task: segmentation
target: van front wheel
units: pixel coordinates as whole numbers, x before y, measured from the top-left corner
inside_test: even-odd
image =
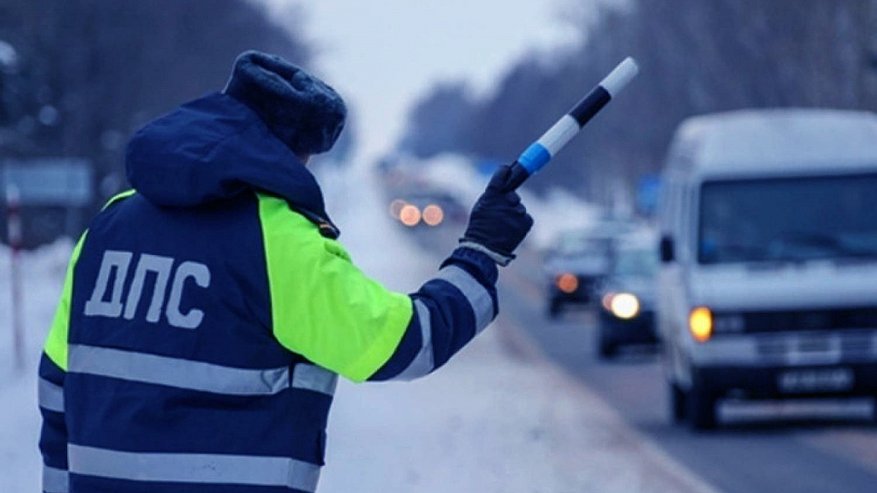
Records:
[[[716,407],[717,399],[714,394],[702,386],[694,385],[688,392],[686,398],[687,401],[686,412],[690,427],[695,430],[704,430],[716,428]]]

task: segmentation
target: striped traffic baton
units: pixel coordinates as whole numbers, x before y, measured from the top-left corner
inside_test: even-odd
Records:
[[[618,65],[596,86],[567,113],[562,117],[536,141],[527,148],[511,166],[511,172],[505,190],[512,191],[519,187],[527,178],[541,169],[610,101],[618,95],[621,91],[637,74],[639,70],[634,58],[628,57]]]

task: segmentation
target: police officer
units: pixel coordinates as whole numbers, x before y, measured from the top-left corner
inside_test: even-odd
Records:
[[[134,189],[114,197],[95,218],[76,245],[39,369],[39,403],[43,417],[40,445],[44,460],[44,493],[148,492],[231,493],[314,492],[324,456],[326,422],[338,374],[355,382],[415,379],[436,370],[487,326],[497,314],[497,264],[506,265],[533,223],[516,194],[503,189],[508,168],[501,169],[476,203],[460,245],[441,265],[436,276],[409,295],[393,292],[363,274],[350,260],[325,209],[320,187],[306,167],[307,156],[329,150],[343,128],[347,109],[333,88],[279,57],[251,51],[238,56],[226,90],[188,103],[140,128],[128,145],[125,170]]]

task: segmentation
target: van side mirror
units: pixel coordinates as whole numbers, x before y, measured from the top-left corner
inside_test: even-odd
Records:
[[[668,235],[662,235],[660,241],[660,260],[664,263],[669,263],[675,261],[674,243],[672,237]]]

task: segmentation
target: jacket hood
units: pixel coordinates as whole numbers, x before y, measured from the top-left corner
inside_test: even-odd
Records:
[[[338,231],[326,213],[322,193],[315,178],[288,146],[276,137],[254,111],[233,97],[218,92],[185,104],[174,111],[147,124],[136,133],[128,144],[126,156],[126,174],[131,185],[150,202],[164,207],[195,207],[236,196],[247,191],[267,192],[285,199],[291,207],[318,225],[325,236],[338,237]]]

